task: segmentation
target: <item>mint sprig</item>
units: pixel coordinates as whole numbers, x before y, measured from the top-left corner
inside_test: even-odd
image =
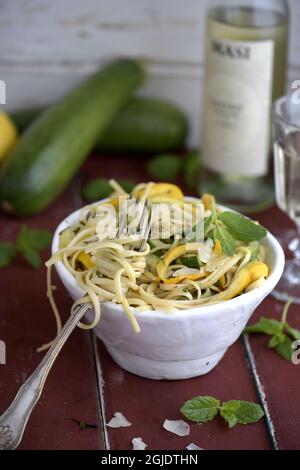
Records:
[[[256,324],[248,326],[244,331],[249,334],[263,334],[271,336],[268,346],[273,349],[283,358],[289,361],[291,361],[294,350],[292,345],[294,340],[300,340],[300,331],[290,326],[287,320],[288,311],[293,299],[290,299],[286,304],[282,313],[281,320],[279,321],[275,319],[262,317],[260,319]]]
[[[240,214],[228,211],[224,211],[218,215],[218,219],[222,221],[235,239],[248,243],[250,242],[262,240],[267,234],[267,230],[265,228]]]
[[[30,265],[38,270],[41,264],[41,260],[39,252],[45,248],[50,244],[53,235],[48,230],[30,229],[25,225],[23,225],[16,239],[15,243],[0,241],[0,268],[2,268],[10,265],[17,253],[21,254]]]
[[[257,422],[264,416],[264,412],[261,407],[261,406],[255,403],[241,400],[232,400],[222,403],[214,397],[210,396],[199,396],[193,398],[185,403],[180,410],[185,417],[191,421],[199,423],[204,423],[210,421],[219,414],[228,424],[230,428],[231,428],[237,424],[251,424]]]
[[[247,243],[252,243],[251,252],[253,260],[257,256],[259,248],[259,244],[254,243],[263,239],[267,235],[267,230],[263,227],[240,214],[228,211],[222,212],[218,212],[214,201],[212,198],[210,227],[211,225],[214,227],[207,235],[212,236],[215,243],[218,239],[223,251],[226,255],[231,256],[235,253],[237,240]]]

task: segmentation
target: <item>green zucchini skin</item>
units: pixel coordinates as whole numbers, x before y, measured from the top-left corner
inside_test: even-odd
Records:
[[[34,108],[17,111],[10,113],[10,117],[14,123],[17,128],[19,133],[21,133],[32,124],[35,119],[44,111],[45,111],[45,108],[40,108],[36,107],[38,108]]]
[[[146,98],[134,97],[122,111],[118,115],[113,124],[109,126],[98,142],[97,148],[103,151],[156,153],[168,151],[176,149],[184,144],[188,129],[187,120],[183,112],[176,106],[169,102],[153,98]]]
[[[174,150],[183,145],[185,141],[188,129],[187,119],[184,114],[176,105],[160,99],[139,97],[133,97],[126,106],[117,116],[104,133],[98,140],[96,147],[100,150],[111,152],[128,152],[157,153]],[[12,113],[11,116],[20,133],[43,111],[39,108],[31,109]]]
[[[0,173],[0,205],[4,210],[17,215],[28,215],[40,212],[49,206],[67,185],[95,145],[100,136],[128,101],[135,89],[143,82],[144,72],[141,66],[137,62],[127,59],[121,59],[111,63],[101,70],[93,75],[66,95],[61,101],[42,113],[24,133],[20,142],[6,161]]]

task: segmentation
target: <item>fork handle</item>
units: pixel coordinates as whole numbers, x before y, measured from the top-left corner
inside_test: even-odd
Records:
[[[51,368],[60,351],[80,320],[88,309],[92,307],[91,303],[76,306],[74,313],[68,320],[37,368],[21,387],[13,401],[9,407],[0,418],[0,450],[11,450],[16,448],[19,444],[21,440],[31,413],[38,402],[42,393],[46,379]]]

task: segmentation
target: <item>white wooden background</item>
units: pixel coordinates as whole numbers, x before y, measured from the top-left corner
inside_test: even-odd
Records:
[[[149,80],[141,93],[165,97],[179,104],[188,114],[191,124],[190,142],[194,144],[201,140],[200,132],[201,108],[201,89],[202,85],[204,24],[206,1],[200,0],[0,0],[0,78],[7,83],[7,109],[11,110],[46,104],[56,99],[84,76],[112,57],[127,56],[135,57],[143,60],[149,72]],[[291,16],[291,26],[289,72],[289,80],[300,78],[300,0],[290,0]]]

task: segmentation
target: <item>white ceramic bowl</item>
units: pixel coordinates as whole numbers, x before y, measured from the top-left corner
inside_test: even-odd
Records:
[[[214,305],[200,307],[168,314],[159,311],[135,312],[141,330],[139,334],[134,333],[121,306],[108,302],[102,304],[102,314],[100,323],[95,327],[95,333],[104,343],[111,356],[120,366],[129,371],[140,376],[153,379],[184,379],[205,374],[215,367],[230,346],[237,340],[255,309],[273,289],[281,277],[284,266],[284,252],[274,236],[269,233],[262,243],[266,246],[267,262],[270,272],[268,277],[261,287],[230,300]],[[73,277],[61,262],[56,262],[56,269],[61,280],[72,298],[76,300],[84,294]],[[58,250],[59,235],[61,231],[75,222],[78,217],[79,210],[71,214],[59,224],[55,232],[52,244],[52,254]],[[91,321],[94,313],[90,310],[87,315],[87,319]]]

